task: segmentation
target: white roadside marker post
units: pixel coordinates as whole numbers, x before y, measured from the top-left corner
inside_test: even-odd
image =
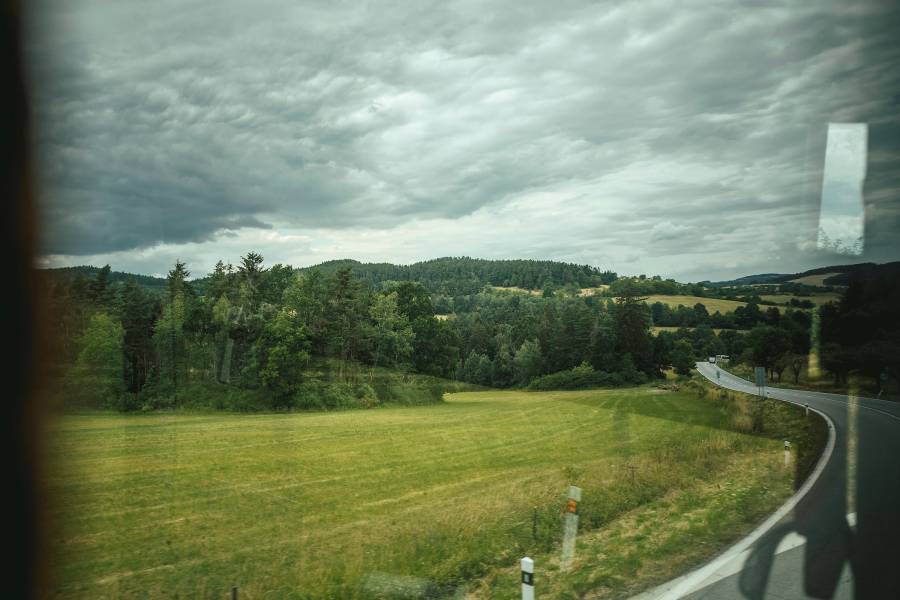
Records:
[[[565,524],[561,563],[561,569],[565,571],[569,569],[573,560],[576,540],[578,521],[578,503],[581,499],[581,488],[574,486],[570,486],[566,508]]]
[[[808,417],[809,415],[809,405],[807,402],[805,405],[805,416]]]
[[[784,466],[788,466],[790,462],[790,443],[787,439],[784,442]]]
[[[534,564],[532,559],[528,557],[523,557],[521,561],[522,600],[534,600],[534,582],[533,580]]]

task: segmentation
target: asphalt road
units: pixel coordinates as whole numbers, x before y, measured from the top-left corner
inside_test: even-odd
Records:
[[[813,484],[792,510],[771,527],[744,552],[736,554],[713,572],[691,574],[668,594],[657,592],[656,597],[678,597],[694,599],[778,599],[811,598],[900,599],[900,403],[874,399],[770,387],[764,389],[768,397],[809,406],[828,416],[834,425],[835,442],[830,458]],[[716,384],[733,390],[757,394],[756,386],[708,363],[697,363],[699,372]]]

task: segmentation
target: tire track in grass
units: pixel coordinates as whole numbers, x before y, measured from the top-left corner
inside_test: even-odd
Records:
[[[491,445],[474,445],[466,449],[461,448],[455,452],[447,453],[443,458],[459,462],[468,455],[483,454],[499,449],[518,448],[522,450],[541,446],[547,437],[554,437],[563,433],[569,433],[591,427],[592,423],[582,423],[573,430],[568,423],[564,422],[548,432],[544,429],[541,429],[542,437],[531,436],[528,440],[513,445],[508,441],[499,441]],[[147,506],[141,506],[115,511],[106,511],[90,514],[85,514],[85,518],[100,518],[123,515],[142,511],[165,510],[187,505],[198,500],[215,501],[240,494],[238,493],[210,494],[198,489],[193,495],[182,495],[178,500]],[[349,474],[285,484],[284,488],[302,487],[318,483],[332,483],[343,480],[359,478],[359,471],[354,467]],[[208,469],[203,465],[192,467],[188,465],[179,465],[179,470],[195,470],[202,473]],[[141,486],[128,486],[132,492],[137,491],[142,487],[155,488],[159,486],[159,482],[151,482]],[[402,468],[407,464],[420,463],[420,457],[412,457],[397,467]],[[432,468],[427,465],[412,472],[426,474],[431,472]],[[233,491],[242,487],[229,484],[222,487],[221,491]],[[256,484],[252,482],[241,485],[247,490],[252,492]],[[526,415],[521,420],[529,422],[533,421]],[[166,480],[170,478],[161,475],[160,479]],[[170,466],[167,470],[173,470]]]
[[[222,485],[218,490],[226,492],[214,495],[199,493],[188,497],[180,496],[178,500],[154,505],[147,507],[138,507],[116,511],[106,511],[93,515],[99,519],[139,512],[151,512],[155,510],[165,511],[169,513],[174,512],[176,508],[189,506],[200,501],[211,503],[231,497],[248,494],[261,494],[308,486],[314,483],[331,483],[349,478],[358,479],[359,472],[354,472],[346,476],[287,483],[282,485],[260,488],[257,482],[235,484],[216,478],[212,478]],[[545,440],[533,438],[526,442],[512,445],[508,444],[499,444],[494,447],[515,448],[521,451],[527,448],[541,446]],[[433,469],[429,466],[413,472],[421,475],[430,474]],[[591,427],[593,423],[584,423],[576,429],[583,429]],[[284,497],[286,501],[303,505],[295,499]],[[522,458],[523,464],[527,464],[528,458]],[[417,475],[416,479],[420,480],[424,478]],[[450,458],[459,458],[456,454]],[[571,434],[572,429],[566,428]]]
[[[318,539],[334,539],[345,531],[357,531],[364,527],[372,527],[372,518],[359,519],[330,527],[325,531],[317,531],[301,533],[295,538],[255,545],[251,547],[243,546],[242,551],[249,549],[264,553],[270,550],[294,544],[299,544],[314,541]],[[196,559],[191,559],[174,564],[156,565],[137,570],[128,570],[95,578],[91,583],[101,585],[108,585],[120,580],[136,576],[150,574],[158,571],[187,566],[196,566],[208,563],[222,562],[231,558],[236,552],[222,552],[217,555],[209,555]],[[453,505],[458,498],[442,499],[438,496],[436,501],[426,505],[410,505],[395,514],[382,515],[381,519],[401,520],[403,516],[408,517],[415,513],[431,509],[435,506]],[[521,487],[540,476],[531,473],[510,481],[507,473],[499,473],[494,477],[481,479],[503,478],[508,483],[502,487]],[[266,523],[256,528],[247,528],[242,533],[256,539],[272,539],[262,534],[274,527],[280,530],[278,524]],[[306,525],[324,521],[323,517],[317,515],[305,519],[301,524]],[[489,497],[495,495],[483,492],[482,495]],[[465,483],[478,484],[478,480]]]
[[[608,407],[629,407],[621,393],[600,392],[595,402],[590,393],[516,398],[511,394],[498,403],[503,409],[487,410],[472,402],[479,410],[408,412],[413,417],[356,412],[352,418],[379,417],[375,427],[385,427],[402,438],[407,426],[417,448],[439,449],[434,456],[412,450],[381,466],[381,471],[401,471],[406,481],[384,487],[377,478],[390,478],[382,474],[366,478],[371,468],[366,455],[380,456],[394,451],[394,444],[385,445],[382,435],[363,437],[356,452],[337,453],[345,460],[362,460],[339,471],[339,476],[296,481],[285,474],[298,466],[290,463],[263,471],[249,481],[247,477],[262,465],[281,464],[297,444],[280,436],[296,429],[301,418],[269,435],[280,439],[252,442],[255,447],[270,446],[278,451],[254,454],[244,461],[241,448],[223,457],[228,467],[212,474],[216,494],[209,495],[209,488],[191,489],[204,474],[209,480],[211,465],[201,463],[216,451],[166,453],[158,463],[176,459],[180,464],[157,476],[178,499],[154,506],[171,518],[154,520],[147,507],[131,507],[101,515],[100,520],[113,516],[137,514],[153,525],[122,529],[119,523],[111,530],[120,535],[141,531],[127,546],[118,546],[114,564],[127,567],[94,578],[105,588],[133,578],[153,578],[169,570],[168,565],[148,564],[149,571],[133,568],[133,564],[153,558],[166,561],[166,549],[141,545],[154,534],[175,536],[178,556],[201,552],[206,556],[178,561],[178,571],[246,555],[244,550],[217,552],[215,548],[223,539],[246,548],[282,547],[305,551],[310,544],[331,544],[335,535],[391,524],[410,515],[425,515],[425,520],[463,518],[485,527],[495,527],[523,517],[505,507],[498,517],[484,514],[476,500],[493,507],[499,496],[518,498],[534,491],[516,489],[549,481],[560,483],[563,464],[573,460],[592,473],[616,457],[616,449],[604,447],[603,440],[610,428]],[[284,524],[268,517],[305,504],[317,511],[335,485],[347,480],[360,483],[361,492],[336,504],[346,522],[338,521],[321,512],[289,520],[291,539],[285,539]],[[644,453],[679,434],[669,421],[635,411],[635,418],[650,441],[640,441],[637,451]],[[305,433],[304,437],[327,441],[323,447],[308,448],[334,472],[333,449],[364,434],[365,427],[350,427],[331,437]],[[85,558],[72,572],[83,573],[109,568],[109,555],[101,549],[75,547],[70,555]],[[178,439],[178,447],[202,443],[205,435],[222,436],[235,430],[230,421],[225,429],[208,426]],[[196,511],[198,503],[206,508],[198,526],[178,520],[178,511]],[[139,488],[128,486],[119,493],[127,503],[134,494],[153,489],[156,483],[147,479]],[[312,486],[308,497],[298,504],[296,496],[278,492]],[[75,507],[79,512],[89,510],[101,495],[85,496]],[[581,437],[581,448],[574,454],[560,451],[571,439]],[[429,487],[419,495],[408,493],[409,480]],[[339,544],[366,543],[365,537],[355,533]],[[153,438],[151,445],[163,443],[172,436],[170,432]],[[261,573],[272,573],[270,564],[258,563]],[[643,402],[651,396],[641,390],[636,401]],[[422,415],[432,422],[430,427],[419,426]],[[653,412],[665,409],[653,398]],[[123,477],[112,485],[128,484],[131,478]],[[464,463],[463,468],[446,473],[456,463]],[[238,533],[233,540],[219,530]],[[398,528],[393,535],[402,535],[410,529]],[[267,540],[266,545],[252,544],[253,540]],[[497,462],[497,472],[485,471]],[[259,426],[266,421],[255,421],[247,427]],[[209,578],[219,572],[208,567]],[[581,398],[581,403],[559,401]],[[372,513],[372,509],[385,508],[386,512]],[[182,484],[186,491],[171,491]],[[113,487],[104,487],[104,493],[115,491]],[[456,437],[466,438],[455,446]],[[257,494],[246,491],[256,486]]]

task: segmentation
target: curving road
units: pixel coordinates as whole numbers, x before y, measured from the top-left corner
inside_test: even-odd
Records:
[[[765,387],[765,396],[809,407],[827,417],[833,436],[821,462],[805,486],[774,516],[749,536],[704,567],[648,592],[639,598],[740,599],[849,598],[862,599],[900,599],[900,403],[875,399],[773,387]],[[758,394],[757,386],[707,362],[697,363],[698,371],[715,384],[737,391]]]

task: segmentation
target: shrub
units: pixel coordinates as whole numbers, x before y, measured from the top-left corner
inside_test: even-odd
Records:
[[[154,388],[145,387],[145,391],[140,396],[140,407],[144,410],[185,408],[195,409],[202,408],[240,412],[254,412],[269,408],[257,391],[239,388],[231,385],[214,382],[194,382],[179,387],[176,393],[154,393]]]
[[[140,410],[142,407],[142,403],[139,396],[133,393],[126,392],[117,396],[110,401],[109,407],[120,412],[128,412]]]
[[[349,408],[356,404],[356,399],[350,385],[337,383],[332,383],[322,387],[322,401],[327,409],[332,409]]]
[[[377,405],[379,401],[378,395],[367,383],[356,384],[333,382],[326,382],[319,380],[308,380],[299,385],[291,400],[289,408],[303,410],[330,410],[361,407],[369,407]]]
[[[299,385],[294,395],[292,404],[294,408],[305,410],[322,410],[326,408],[324,397],[321,388],[321,383],[317,381],[307,381]]]
[[[634,369],[621,373],[617,372],[611,373],[596,370],[587,363],[582,364],[569,370],[557,372],[533,379],[528,388],[537,391],[583,389],[601,387],[617,387],[625,385],[641,384],[646,382],[646,375]]]
[[[368,408],[375,406],[379,403],[379,399],[374,389],[369,385],[365,383],[355,385],[353,392],[357,402],[361,407]]]

